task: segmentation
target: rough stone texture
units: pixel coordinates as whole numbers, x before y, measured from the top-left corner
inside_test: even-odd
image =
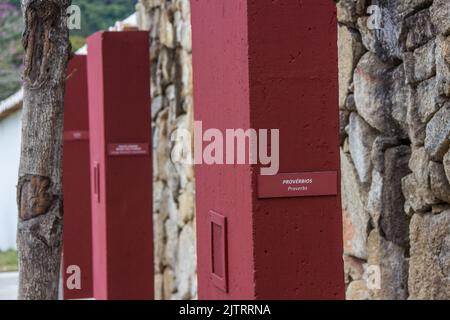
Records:
[[[137,6],[139,26],[143,30],[149,30],[151,42],[150,50],[152,71],[151,76],[151,83],[154,161],[154,199],[155,295],[157,299],[196,299],[196,265],[194,220],[195,208],[194,172],[192,167],[171,162],[170,155],[174,145],[170,135],[176,128],[185,128],[192,131],[193,125],[192,70],[192,50],[189,0],[140,0]]]
[[[392,80],[390,88],[388,89],[388,93],[390,97],[390,102],[392,105],[392,117],[397,123],[399,127],[397,133],[399,134],[394,134],[393,137],[398,139],[407,137],[409,132],[408,113],[412,100],[414,96],[414,91],[412,87],[406,84],[406,76],[405,71],[402,65],[400,65],[393,70],[391,77]]]
[[[351,284],[347,287],[346,296],[348,300],[369,300],[370,298],[370,294],[367,288],[367,285],[365,280],[358,280],[351,282]]]
[[[432,40],[422,47],[419,48],[412,53],[408,52],[403,55],[404,65],[405,71],[406,73],[407,83],[417,83],[424,80],[428,79],[432,77],[436,74],[436,44],[434,40]]]
[[[362,7],[360,2],[339,0],[337,4],[339,21],[341,30],[351,30],[352,35],[338,45],[342,63],[340,92],[341,125],[342,195],[343,199],[345,270],[348,299],[397,299],[450,298],[447,280],[450,266],[448,240],[449,219],[436,218],[448,214],[450,206],[450,25],[450,0],[367,0]],[[380,10],[381,26],[377,29],[370,26],[371,16],[365,12],[368,5],[377,5]],[[382,286],[377,290],[370,287],[368,271],[372,267],[380,268]],[[438,240],[443,251],[439,254],[435,247]],[[349,75],[349,66],[353,66],[353,79]],[[356,61],[362,51],[361,44],[367,51]],[[438,273],[438,267],[448,273]],[[438,231],[434,238],[433,227]]]
[[[367,4],[377,5],[380,13],[380,24],[379,28],[370,30],[373,36],[373,41],[371,45],[372,52],[385,62],[392,63],[396,62],[401,58],[401,54],[405,45],[404,40],[403,19],[403,14],[399,13],[398,3],[402,1],[366,1]]]
[[[358,175],[359,181],[363,184],[370,183],[372,166],[371,155],[372,146],[378,132],[371,127],[356,113],[351,113],[347,131],[349,136],[349,149]]]
[[[450,143],[449,139],[450,135],[450,101],[445,106],[440,109],[427,124],[426,129],[425,147],[427,151],[431,157],[434,161],[442,161],[444,154],[448,151]]]
[[[436,64],[437,82],[439,93],[450,97],[450,37],[445,37],[441,35],[437,37],[436,58]]]
[[[367,259],[367,231],[370,218],[365,206],[364,192],[359,182],[356,171],[351,161],[350,155],[341,151],[341,162],[342,178],[341,182],[342,186],[343,202],[343,207],[344,211],[343,215],[344,225],[344,253],[356,258]]]
[[[391,116],[392,105],[389,99],[389,88],[391,81],[390,66],[382,62],[375,54],[368,52],[362,57],[355,70],[354,77],[354,94],[357,111],[365,121],[378,130],[388,135],[395,135],[399,130],[398,125]]]
[[[434,25],[441,34],[446,35],[450,35],[450,2],[447,0],[434,0],[434,2],[430,9],[431,15],[431,20]]]
[[[155,275],[155,281],[154,286],[155,284],[155,300],[163,300],[163,275],[159,273],[158,273],[156,274]]]
[[[437,93],[436,82],[436,78],[432,78],[422,82],[417,85],[416,99],[415,103],[417,104],[418,108],[418,113],[420,122],[426,124],[436,112],[440,108],[436,100]]]
[[[176,270],[177,276],[177,299],[187,299],[195,295],[191,294],[196,291],[196,283],[192,275],[196,273],[196,262],[195,231],[192,223],[184,226],[180,234],[178,244],[178,253]]]
[[[383,201],[384,179],[381,173],[377,170],[373,170],[372,175],[372,181],[368,195],[367,209],[369,213],[372,220],[372,225],[375,227],[379,227],[379,224],[382,213]],[[389,186],[389,182],[386,182],[386,185]]]
[[[406,12],[410,10],[417,10],[423,8],[429,7],[433,2],[433,0],[403,0],[397,2],[398,10],[400,12]]]
[[[345,104],[350,85],[353,79],[353,71],[357,63],[365,50],[360,40],[360,35],[356,33],[346,26],[342,24],[338,29],[339,63],[339,84],[340,88],[339,103],[340,108],[343,108]]]
[[[382,62],[377,56],[368,51],[360,60],[355,70],[354,77],[354,97],[357,110],[361,117],[374,128],[381,132],[384,136],[406,137],[407,127],[406,121],[408,107],[411,101],[412,91],[405,83],[406,79],[405,71],[403,67],[396,67]]]
[[[450,211],[446,211],[437,215],[429,214],[417,214],[412,218],[410,227],[411,241],[410,259],[409,286],[410,299],[448,299],[450,296]]]
[[[418,84],[415,89],[411,89],[413,93],[410,100],[407,111],[407,115],[408,131],[409,137],[413,145],[418,147],[423,145],[425,141],[426,129],[427,123],[437,110],[438,110],[439,106],[437,102],[436,78],[432,78]]]
[[[347,135],[346,128],[349,122],[349,111],[345,110],[340,110],[339,112],[340,122],[339,133],[340,141],[341,145],[345,140],[347,137]]]
[[[395,244],[404,248],[408,247],[408,230],[409,222],[404,212],[404,197],[402,193],[402,188],[401,179],[409,173],[408,162],[410,155],[410,147],[402,145],[385,150],[384,155],[384,169],[380,174],[382,181],[373,184],[376,189],[381,189],[377,196],[372,198],[372,205],[379,210],[373,217],[373,220],[382,232],[387,240]],[[374,218],[378,216],[378,221]]]
[[[434,162],[430,162],[430,168],[429,166],[430,175],[430,179],[431,189],[434,196],[439,200],[450,204],[450,185],[447,179],[445,172],[444,166],[440,163]]]
[[[408,215],[411,215],[415,212],[425,212],[430,210],[432,204],[436,204],[438,202],[433,195],[431,189],[430,180],[429,165],[430,159],[424,148],[413,149],[409,164],[409,168],[411,169],[412,173],[404,178],[402,182],[402,187],[404,195],[406,199],[405,206],[405,210]]]
[[[358,280],[362,280],[364,275],[365,269],[365,261],[351,256],[349,255],[344,254],[343,258],[345,263],[345,273],[346,277],[345,281],[347,284],[353,281]]]
[[[405,258],[405,249],[400,247],[385,239],[380,235],[378,230],[374,229],[370,234],[368,240],[368,250],[369,254],[368,261],[368,266],[376,266],[380,272],[380,288],[369,288],[370,295],[371,299],[382,300],[402,300],[408,297],[407,283],[408,273],[408,264]]]
[[[448,181],[450,181],[450,151],[448,151],[444,157],[443,162],[446,175]]]
[[[368,17],[366,16],[362,16],[364,17],[359,17],[357,21],[357,28],[361,34],[362,42],[365,48],[371,52],[373,52],[372,53],[376,51],[376,40],[375,35],[376,31],[369,29],[368,24]]]
[[[407,17],[404,21],[405,26],[407,35],[406,38],[406,42],[405,46],[408,51],[412,51],[425,44],[434,37],[435,33],[435,28],[431,21],[429,9],[426,9],[421,11],[414,15]]]
[[[338,21],[343,24],[354,26],[357,22],[358,17],[364,15],[365,11],[365,0],[340,0],[337,5],[337,9]]]

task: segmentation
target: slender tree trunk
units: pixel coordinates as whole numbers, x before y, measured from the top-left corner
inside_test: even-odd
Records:
[[[19,299],[31,300],[42,300],[57,299],[61,255],[63,220],[62,163],[63,121],[63,106],[65,71],[70,52],[66,11],[72,0],[22,0],[22,7],[25,23],[25,30],[23,36],[23,43],[25,51],[23,80],[24,86],[22,129],[22,143],[17,196],[19,216],[17,241],[19,253]]]

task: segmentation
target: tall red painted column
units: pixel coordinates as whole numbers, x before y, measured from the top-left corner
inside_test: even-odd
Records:
[[[199,299],[344,299],[344,282],[342,254],[342,229],[339,181],[339,140],[337,46],[337,24],[334,1],[298,0],[244,0],[222,1],[192,0],[195,119],[202,122],[204,131],[210,128],[227,129],[280,129],[280,164],[279,175],[262,177],[258,165],[197,165],[196,170]]]
[[[89,298],[93,297],[92,286],[92,251],[91,218],[90,175],[89,140],[88,97],[86,56],[80,55],[75,55],[68,64],[65,96],[64,143],[64,173],[63,177],[64,199],[64,214],[63,271],[64,299],[76,299]],[[79,280],[75,277],[71,286],[67,286],[67,279],[79,272],[80,278],[80,283],[75,282]]]
[[[152,299],[154,295],[152,208],[152,179],[149,52],[148,32],[99,32],[88,38],[88,67],[91,168],[93,230],[93,253],[94,297],[98,299]]]

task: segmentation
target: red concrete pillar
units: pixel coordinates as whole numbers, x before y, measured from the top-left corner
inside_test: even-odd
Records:
[[[91,159],[92,210],[93,214],[93,249],[94,297],[98,299],[152,299],[154,295],[153,278],[152,195],[151,125],[150,106],[150,74],[148,32],[99,32],[88,38],[88,70]]]
[[[89,139],[88,98],[86,56],[76,55],[70,61],[68,65],[65,96],[64,149],[64,173],[63,177],[64,197],[64,236],[63,261],[64,299],[79,299],[92,297],[92,250],[91,217]],[[73,272],[80,272],[80,288],[67,286],[68,277],[76,274]]]
[[[259,165],[197,165],[196,170],[199,299],[344,299],[344,282],[342,252],[342,230],[339,182],[339,140],[337,46],[337,22],[334,2],[311,0],[298,1],[246,0],[224,1],[192,0],[194,84],[195,118],[203,122],[203,132],[209,128],[217,128],[221,130],[237,128],[280,129],[280,175],[261,177]],[[292,181],[297,188],[290,189],[284,180]]]

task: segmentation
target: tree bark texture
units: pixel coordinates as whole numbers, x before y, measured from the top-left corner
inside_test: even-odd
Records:
[[[19,255],[19,300],[46,300],[57,299],[60,268],[63,224],[62,160],[64,87],[66,67],[70,53],[69,32],[67,26],[67,7],[71,4],[71,0],[22,0],[22,7],[25,24],[23,44],[25,50],[23,79],[24,87],[22,126],[22,142],[17,197],[19,213],[17,240]]]

